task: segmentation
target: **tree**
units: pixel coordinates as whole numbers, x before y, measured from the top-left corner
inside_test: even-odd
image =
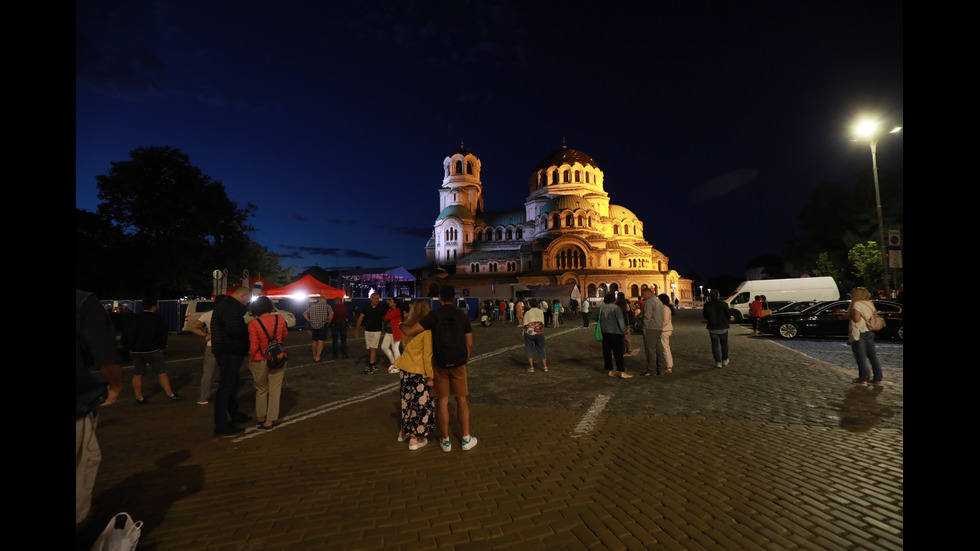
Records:
[[[819,253],[814,267],[812,271],[813,275],[817,277],[821,277],[825,276],[832,277],[836,281],[840,280],[841,271],[833,261],[831,260],[828,252],[824,251],[824,252]]]
[[[242,207],[229,199],[222,182],[211,178],[190,162],[189,157],[174,147],[142,147],[131,151],[129,160],[112,163],[108,174],[97,176],[100,203],[97,213],[116,231],[112,263],[115,285],[108,293],[140,296],[147,293],[175,298],[187,294],[209,294],[211,289],[211,272],[217,268],[228,268],[231,273],[240,273],[246,268],[254,272],[272,273],[278,269],[278,258],[250,238],[253,227],[248,223],[256,208],[252,203]]]
[[[851,272],[873,293],[878,289],[883,285],[881,268],[882,262],[880,251],[877,242],[873,241],[869,241],[864,244],[858,244],[852,247],[848,253],[848,259],[851,265]]]

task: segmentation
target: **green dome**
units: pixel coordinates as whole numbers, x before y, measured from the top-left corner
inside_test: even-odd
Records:
[[[454,205],[446,207],[442,210],[437,218],[437,221],[450,217],[455,217],[459,219],[473,219],[474,217],[473,213],[467,208],[460,205]]]

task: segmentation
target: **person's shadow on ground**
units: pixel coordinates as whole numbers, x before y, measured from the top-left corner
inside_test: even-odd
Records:
[[[203,488],[204,472],[200,465],[179,465],[190,457],[190,451],[183,450],[171,453],[157,460],[155,469],[133,475],[111,488],[93,497],[92,512],[86,524],[76,537],[76,551],[89,550],[98,536],[114,516],[122,512],[128,513],[135,521],[143,521],[139,549],[154,549],[155,545],[143,545],[154,528],[162,523],[170,506],[179,499],[198,492]]]

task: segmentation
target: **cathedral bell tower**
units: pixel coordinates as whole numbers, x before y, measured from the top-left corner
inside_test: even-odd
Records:
[[[440,214],[434,225],[433,238],[427,247],[427,260],[429,264],[445,265],[454,264],[472,249],[474,228],[476,219],[483,211],[482,183],[480,179],[481,161],[461,143],[460,147],[443,159],[444,177],[439,192]]]

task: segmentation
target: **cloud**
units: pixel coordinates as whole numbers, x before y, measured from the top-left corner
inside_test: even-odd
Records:
[[[691,192],[690,197],[693,202],[702,202],[717,198],[728,194],[747,184],[758,176],[758,169],[738,169],[730,172],[705,182],[695,188]]]
[[[388,256],[374,254],[369,252],[357,250],[340,248],[318,247],[310,247],[286,245],[280,245],[281,248],[291,252],[279,253],[282,258],[298,258],[306,256],[329,256],[349,258],[355,258],[371,260],[383,260],[389,258]]]

